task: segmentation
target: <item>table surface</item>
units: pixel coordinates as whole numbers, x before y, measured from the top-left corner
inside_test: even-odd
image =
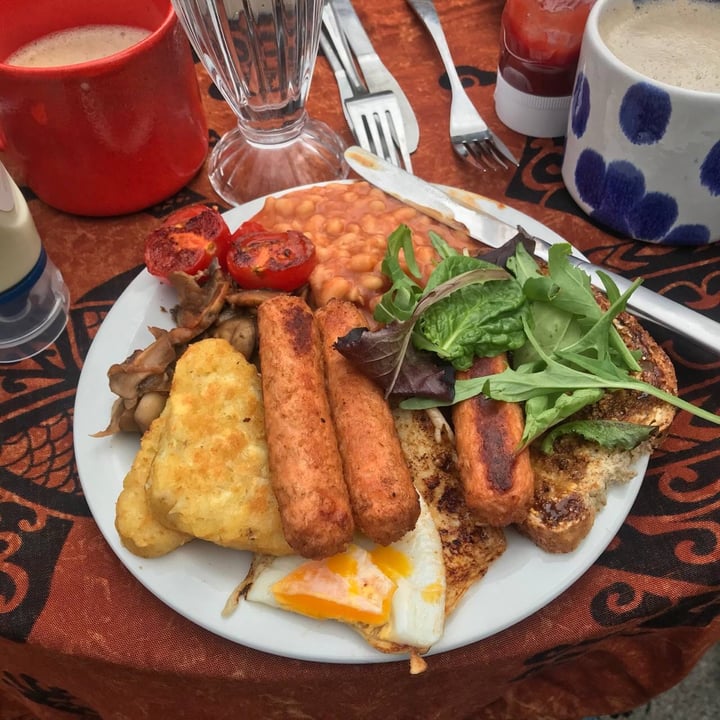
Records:
[[[575,584],[547,606],[511,628],[469,646],[430,657],[426,673],[410,677],[407,662],[339,666],[282,658],[238,645],[209,633],[178,615],[153,596],[129,574],[104,541],[83,498],[73,453],[73,403],[83,360],[105,315],[142,266],[143,237],[173,209],[201,200],[228,207],[212,192],[204,169],[184,189],[161,204],[129,216],[99,219],[70,216],[47,207],[23,187],[48,253],[64,275],[73,299],[68,329],[51,348],[30,360],[0,367],[0,433],[0,718],[226,718],[319,718],[383,716],[389,718],[571,719],[597,713],[619,712],[641,704],[681,680],[705,650],[720,637],[720,434],[717,428],[681,412],[652,459],[633,510],[605,552]],[[413,157],[414,173],[428,180],[470,190],[507,203],[572,241],[594,261],[631,278],[643,276],[646,286],[720,321],[720,248],[666,248],[625,240],[592,223],[571,200],[561,180],[562,140],[526,138],[501,126],[492,108],[501,0],[440,0],[437,4],[460,74],[475,105],[521,161],[516,171],[481,173],[457,160],[447,139],[450,93],[441,62],[425,31],[403,0],[369,0],[355,5],[380,54],[407,93],[420,121],[420,145]],[[681,396],[716,413],[720,394],[720,359],[670,333],[652,329],[676,366]],[[308,106],[309,113],[336,128],[351,145],[330,69],[322,57],[317,61]],[[233,114],[197,64],[212,142],[234,126]]]

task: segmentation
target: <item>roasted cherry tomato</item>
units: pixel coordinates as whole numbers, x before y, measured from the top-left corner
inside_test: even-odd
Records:
[[[290,230],[283,232],[269,231],[262,229],[257,223],[249,222],[239,228],[233,235],[227,255],[227,269],[230,274],[241,287],[249,289],[259,289],[264,288],[280,290],[289,292],[298,288],[306,282],[317,262],[315,248],[311,240],[301,232]]]
[[[166,280],[172,272],[179,271],[195,275],[205,270],[215,257],[224,266],[231,235],[230,231],[222,216],[216,209],[203,205],[192,205],[174,212],[156,229],[146,238],[144,258],[146,266],[151,274]]]

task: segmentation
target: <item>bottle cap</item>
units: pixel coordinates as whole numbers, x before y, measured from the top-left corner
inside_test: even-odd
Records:
[[[571,101],[571,96],[551,97],[535,95],[518,90],[506,81],[498,69],[494,98],[496,112],[501,122],[511,129],[526,135],[536,137],[560,137],[566,134]]]

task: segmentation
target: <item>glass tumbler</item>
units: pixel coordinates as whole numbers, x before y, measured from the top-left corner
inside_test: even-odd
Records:
[[[171,0],[194,49],[212,79],[236,115],[239,124],[218,141],[209,158],[209,178],[216,192],[229,203],[236,205],[261,196],[296,186],[347,177],[348,169],[343,157],[344,144],[336,133],[324,123],[310,118],[305,107],[318,50],[323,0]]]

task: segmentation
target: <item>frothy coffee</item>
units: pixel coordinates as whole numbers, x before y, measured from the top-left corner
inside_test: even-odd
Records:
[[[17,50],[5,62],[9,65],[28,67],[52,67],[76,64],[106,57],[126,49],[146,38],[150,33],[148,29],[122,25],[88,25],[64,30],[41,37]]]
[[[720,92],[720,3],[709,0],[645,0],[641,2],[628,2],[608,9],[599,20],[600,35],[614,55],[624,63],[639,72],[658,81],[686,89],[715,92]]]

